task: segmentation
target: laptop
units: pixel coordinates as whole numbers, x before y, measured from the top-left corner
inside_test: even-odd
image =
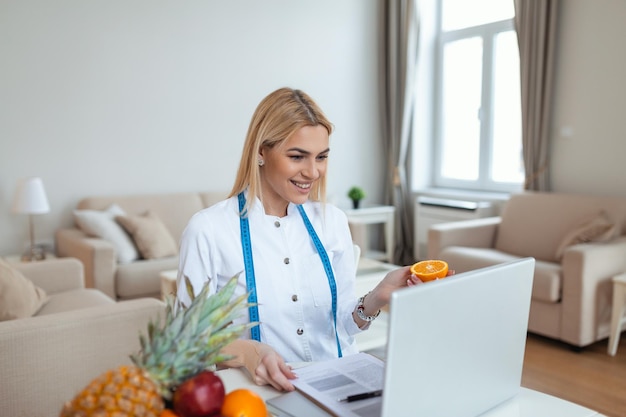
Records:
[[[421,416],[426,417],[475,417],[500,404],[518,393],[520,388],[535,260],[531,257],[520,260],[459,274],[440,280],[394,292],[391,299],[382,398],[379,410],[369,410],[366,415],[379,415],[383,417]],[[279,416],[326,416],[330,415],[296,391],[268,400],[268,407]]]
[[[520,387],[525,347],[535,261],[531,257],[520,260],[472,271],[392,293],[382,409],[382,416],[400,416],[404,415],[423,416],[475,417],[517,394]]]

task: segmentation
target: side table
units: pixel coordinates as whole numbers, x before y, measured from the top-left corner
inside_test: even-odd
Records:
[[[54,254],[50,253],[45,253],[45,258],[40,260],[27,261],[23,261],[22,259],[22,255],[10,255],[2,256],[3,259],[9,263],[29,263],[31,262],[36,263],[40,262],[44,262],[47,260],[54,259],[58,258]]]
[[[611,322],[610,334],[608,348],[608,354],[612,356],[616,354],[620,338],[622,325],[626,322],[626,317],[624,317],[624,313],[626,310],[626,272],[613,277],[613,300]]]
[[[177,285],[176,287],[177,277],[178,271],[174,269],[175,270],[169,270],[163,271],[159,274],[161,281],[161,296],[162,300],[166,300],[165,299],[169,294],[176,295]]]
[[[394,227],[395,207],[391,206],[371,206],[355,209],[348,209],[344,210],[347,216],[350,226],[359,225],[366,225],[383,223],[384,227],[385,247],[385,252],[381,254],[373,251],[367,250],[367,242],[363,241],[354,241],[364,249],[364,256],[370,258],[392,262],[395,244],[394,237]],[[358,240],[356,231],[352,229],[353,239]]]

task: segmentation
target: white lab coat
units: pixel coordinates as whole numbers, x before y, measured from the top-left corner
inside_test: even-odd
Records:
[[[332,314],[330,285],[321,260],[302,218],[295,205],[289,204],[287,216],[282,218],[265,214],[262,203],[257,199],[248,216],[259,311],[261,341],[270,345],[288,362],[315,361],[337,358],[337,346]],[[246,284],[237,197],[233,197],[197,213],[191,218],[181,238],[177,295],[187,305],[189,301],[182,276],[189,277],[196,295],[208,279],[211,294],[223,286],[234,275],[242,271],[235,295],[246,293]],[[356,268],[350,231],[345,213],[333,205],[307,201],[303,206],[331,261],[337,288],[337,331],[344,356],[358,352],[353,336],[361,331],[353,320],[352,314],[357,300],[354,290]],[[236,322],[249,322],[247,312]],[[249,338],[249,331],[241,338]]]

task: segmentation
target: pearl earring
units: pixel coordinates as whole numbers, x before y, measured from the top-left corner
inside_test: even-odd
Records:
[[[264,160],[262,159],[258,159],[258,164],[259,166],[263,166],[264,164]]]

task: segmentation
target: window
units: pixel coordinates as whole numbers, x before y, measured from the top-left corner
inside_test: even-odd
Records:
[[[434,142],[434,165],[433,182],[435,186],[490,191],[508,191],[519,188],[524,178],[521,137],[521,111],[519,77],[519,55],[513,20],[514,12],[513,0],[439,0],[439,24],[435,39],[435,78],[434,101],[435,105]]]

